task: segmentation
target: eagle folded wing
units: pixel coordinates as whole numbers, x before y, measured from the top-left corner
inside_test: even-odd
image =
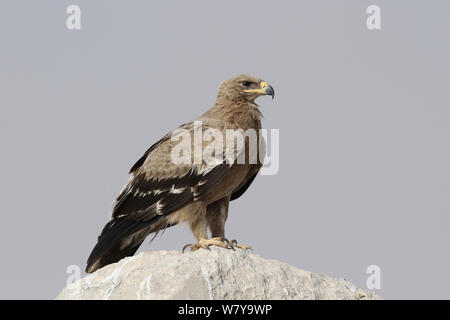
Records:
[[[172,158],[172,150],[180,141],[171,137],[176,134],[175,131],[168,134],[149,149],[132,169],[129,181],[116,200],[113,210],[112,219],[126,217],[131,220],[145,222],[159,216],[163,216],[175,211],[194,201],[202,199],[224,176],[233,164],[227,155],[233,155],[237,158],[244,148],[243,146],[225,146],[223,154],[215,155],[215,161],[197,163],[175,164]],[[202,121],[202,132],[212,128],[222,132],[226,129],[223,123],[214,120],[214,122]],[[193,122],[181,126],[180,129],[186,130],[193,137],[195,128]],[[230,151],[231,147],[240,149]],[[203,149],[206,144],[202,143]]]
[[[237,157],[243,151],[243,147],[230,146],[233,150],[224,149],[223,154],[216,156],[214,161],[195,163],[175,164],[172,158],[172,149],[180,142],[171,137],[177,133],[175,129],[148,149],[142,158],[137,161],[130,171],[130,179],[117,198],[114,204],[111,220],[106,224],[98,238],[98,242],[88,259],[88,271],[94,270],[96,262],[100,257],[106,261],[114,261],[116,252],[115,246],[126,238],[147,227],[156,225],[160,219],[195,201],[201,200],[226,174],[234,163],[226,155],[233,154]],[[226,129],[222,122],[215,120],[211,122],[206,121],[202,122],[202,130],[214,129],[222,131]],[[183,129],[193,138],[195,128],[193,122],[181,126],[176,130]],[[132,254],[136,251],[138,246],[131,246],[126,254]]]

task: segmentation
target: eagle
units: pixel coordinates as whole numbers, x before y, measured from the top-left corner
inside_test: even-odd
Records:
[[[183,247],[194,251],[201,248],[208,249],[212,245],[230,249],[239,248],[247,249],[251,247],[238,244],[236,240],[229,241],[225,237],[224,227],[228,214],[229,202],[238,198],[248,189],[262,166],[265,153],[265,141],[259,133],[256,137],[256,156],[252,159],[251,139],[248,135],[244,135],[244,143],[236,143],[235,136],[223,142],[228,133],[256,131],[261,131],[261,113],[255,99],[263,95],[274,96],[274,89],[265,81],[251,75],[238,75],[221,83],[214,106],[196,119],[177,128],[152,145],[132,167],[129,172],[129,180],[114,202],[111,218],[104,227],[87,261],[86,273],[91,273],[104,266],[117,262],[125,257],[134,255],[146,237],[172,226],[185,222],[189,225],[197,242]],[[218,142],[210,153],[210,157],[196,158],[198,154],[203,155],[210,141]],[[184,148],[180,149],[181,141],[184,136]],[[207,132],[212,133],[209,140],[205,138]],[[200,144],[191,141],[200,138]],[[207,238],[209,229],[211,237]],[[201,147],[197,151],[196,145]]]

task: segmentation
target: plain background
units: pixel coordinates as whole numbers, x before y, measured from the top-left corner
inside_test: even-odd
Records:
[[[264,128],[280,130],[280,170],[276,176],[259,176],[246,195],[232,203],[226,230],[228,237],[253,246],[257,254],[330,276],[345,278],[365,289],[368,265],[376,264],[381,268],[381,290],[376,290],[384,298],[450,298],[449,216],[450,166],[449,41],[450,1],[237,1],[25,1],[9,0],[0,3],[0,131],[1,147],[0,298],[26,298],[53,299],[66,284],[68,265],[79,265],[82,269],[98,235],[109,216],[113,200],[127,180],[129,169],[148,147],[167,132],[205,112],[213,104],[220,82],[242,72],[265,78],[276,90],[275,101],[263,96],[258,100],[265,117]],[[139,250],[179,250],[194,239],[185,224],[168,230],[149,246],[147,240]],[[82,7],[82,30],[71,31],[66,28],[66,9],[72,3]],[[366,8],[373,3],[381,6],[382,30],[370,32],[366,26]]]

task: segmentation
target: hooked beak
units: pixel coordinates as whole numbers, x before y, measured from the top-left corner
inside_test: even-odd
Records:
[[[275,93],[273,88],[265,81],[261,81],[259,89],[252,89],[244,90],[244,92],[252,93],[252,92],[261,94],[262,95],[268,95],[272,96],[272,99],[274,99]]]

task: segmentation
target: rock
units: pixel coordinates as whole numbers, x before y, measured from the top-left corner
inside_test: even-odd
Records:
[[[378,295],[371,292],[359,289],[351,283],[343,279],[335,279],[322,275],[299,269],[282,262],[265,259],[258,255],[239,249],[235,251],[212,246],[210,251],[200,250],[183,254],[177,251],[162,251],[141,253],[135,256],[126,258],[117,263],[109,265],[69,285],[63,289],[56,299],[381,299]]]

